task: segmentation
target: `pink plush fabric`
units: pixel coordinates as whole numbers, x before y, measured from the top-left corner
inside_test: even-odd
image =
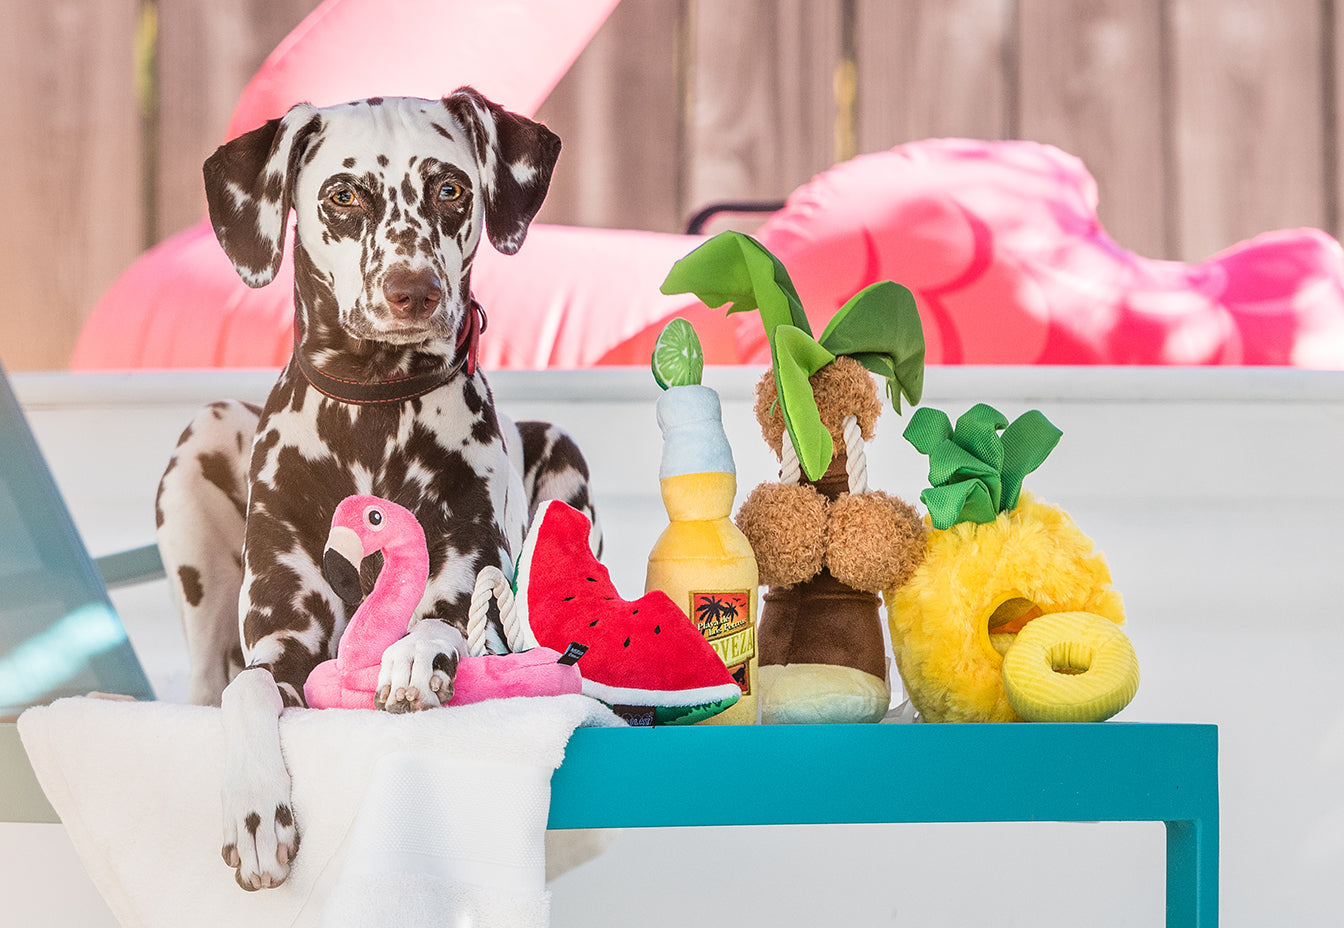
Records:
[[[304,684],[305,699],[310,708],[372,709],[383,652],[407,632],[411,616],[423,596],[428,577],[428,557],[424,533],[416,517],[402,506],[374,496],[351,496],[341,502],[332,517],[332,528],[353,531],[362,546],[364,557],[381,550],[385,563],[373,588],[350,619],[340,639],[336,658],[317,665]],[[460,658],[451,705],[463,705],[497,698],[572,694],[581,692],[581,674],[575,665],[556,663],[561,654],[546,648],[536,648],[522,653]],[[371,509],[380,513],[377,521],[369,518]]]
[[[460,706],[495,698],[522,696],[526,697],[576,694],[581,692],[582,677],[577,665],[556,663],[562,655],[550,648],[538,647],[524,652],[466,658],[460,662],[454,684],[454,695],[447,705]]]

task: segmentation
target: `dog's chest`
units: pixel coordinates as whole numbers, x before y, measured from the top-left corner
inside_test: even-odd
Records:
[[[334,504],[350,494],[371,494],[390,499],[413,510],[430,531],[437,523],[462,522],[496,524],[504,504],[509,464],[485,380],[479,376],[458,378],[420,398],[392,404],[355,405],[328,399],[287,372],[274,390],[261,419],[254,444],[251,467],[254,502],[263,501],[269,511],[303,534],[306,526],[323,535]]]

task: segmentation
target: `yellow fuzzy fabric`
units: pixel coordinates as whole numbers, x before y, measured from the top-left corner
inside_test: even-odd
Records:
[[[906,585],[885,592],[894,656],[912,702],[927,721],[1020,721],[1009,702],[1001,679],[1002,657],[989,638],[988,619],[1001,604],[1016,597],[1028,600],[1044,613],[1087,611],[1121,624],[1124,620],[1123,604],[1105,561],[1092,542],[1063,511],[1023,492],[1017,507],[987,524],[961,523],[944,530],[929,530],[926,558]]]

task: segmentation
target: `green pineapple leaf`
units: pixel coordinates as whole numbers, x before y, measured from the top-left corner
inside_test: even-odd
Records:
[[[922,454],[929,456],[929,488],[920,494],[936,529],[945,529],[964,521],[983,523],[993,521],[998,513],[1016,508],[1024,477],[1039,467],[1057,444],[1063,433],[1036,410],[1029,411],[1010,423],[997,409],[980,403],[959,417],[954,427],[945,413],[925,408],[915,411],[903,435]]]

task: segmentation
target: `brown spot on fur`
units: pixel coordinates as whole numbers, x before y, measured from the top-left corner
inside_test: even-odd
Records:
[[[198,607],[202,601],[204,594],[200,572],[197,568],[189,566],[183,566],[178,569],[178,578],[185,599],[191,607]]]
[[[232,459],[222,452],[206,452],[198,455],[197,460],[204,478],[222,492],[230,501],[241,515],[246,515],[246,506],[245,493],[239,484],[233,468]]]

